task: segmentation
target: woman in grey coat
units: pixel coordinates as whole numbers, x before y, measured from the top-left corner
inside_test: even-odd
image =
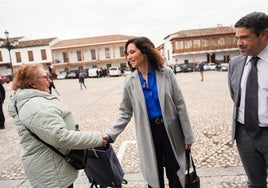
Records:
[[[189,149],[194,141],[193,135],[185,104],[181,91],[178,86],[174,73],[170,68],[164,67],[162,58],[159,52],[148,38],[144,37],[131,39],[125,44],[126,56],[130,68],[133,72],[126,78],[123,92],[123,96],[119,111],[119,116],[107,132],[107,136],[112,143],[125,128],[129,122],[133,114],[135,118],[136,132],[137,141],[141,167],[143,175],[148,184],[148,187],[159,188],[164,188],[163,169],[165,165],[167,177],[169,181],[169,188],[175,188],[184,187],[185,181],[185,149]]]
[[[70,110],[65,105],[60,102],[58,98],[48,93],[51,81],[45,70],[39,65],[33,64],[35,65],[24,65],[20,66],[15,75],[12,85],[14,92],[10,98],[10,100],[8,108],[10,116],[14,118],[16,129],[20,137],[21,153],[21,158],[27,178],[29,181],[32,187],[41,188],[71,188],[78,175],[78,171],[71,166],[65,159],[56,153],[41,142],[34,138],[27,129],[36,134],[41,139],[54,147],[62,153],[66,154],[72,149],[84,149],[92,147],[96,147],[108,144],[100,132],[89,132],[75,131],[75,121]]]

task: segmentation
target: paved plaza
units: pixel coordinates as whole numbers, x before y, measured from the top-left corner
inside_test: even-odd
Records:
[[[192,151],[198,174],[201,179],[201,188],[242,188],[246,187],[246,178],[240,160],[238,156],[236,147],[231,144],[231,126],[232,104],[229,93],[227,83],[227,72],[206,71],[204,74],[205,81],[200,81],[200,76],[199,72],[187,73],[177,73],[176,77],[185,99],[196,141],[192,148]],[[82,131],[95,130],[105,132],[109,126],[116,118],[122,95],[122,90],[125,77],[104,78],[97,78],[85,79],[86,89],[80,90],[78,79],[70,80],[54,80],[55,84],[60,96],[58,96],[72,111],[76,120]],[[7,112],[7,107],[8,99],[11,93],[11,84],[4,84],[7,94],[7,98],[4,104],[4,110],[6,118],[6,129],[0,131],[0,188],[20,187],[25,188],[30,186],[26,178],[21,164],[19,158],[19,139],[12,121]],[[125,131],[121,134],[113,145],[125,173],[125,179],[129,182],[122,187],[130,188],[143,188],[147,187],[140,170],[136,144],[134,119],[132,119]],[[75,183],[75,188],[83,188],[90,187],[86,176],[82,170],[79,176]]]

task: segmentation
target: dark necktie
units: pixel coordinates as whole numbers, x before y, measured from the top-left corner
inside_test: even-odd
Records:
[[[244,125],[245,123],[245,129],[248,133],[249,135],[253,136],[253,137],[257,135],[259,131],[259,127],[258,110],[258,84],[257,67],[257,63],[259,59],[259,57],[252,57],[250,61],[251,63],[251,67],[250,72],[249,72],[246,86],[245,105],[245,119]]]

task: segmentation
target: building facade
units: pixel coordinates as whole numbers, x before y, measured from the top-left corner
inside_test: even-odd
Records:
[[[50,65],[53,64],[53,60],[51,50],[51,46],[60,41],[56,38],[39,39],[33,40],[26,40],[25,38],[21,37],[19,38],[11,38],[8,40],[12,41],[12,48],[10,51],[10,58],[9,55],[8,49],[4,48],[6,47],[1,47],[0,50],[0,75],[10,75],[11,73],[10,65],[10,61],[12,62],[13,72],[15,72],[18,67],[23,64],[30,64],[34,63],[43,64],[45,69],[49,69]]]
[[[75,72],[87,71],[88,69],[95,68],[100,68],[108,70],[113,66],[120,67],[121,70],[125,70],[127,65],[125,57],[125,51],[124,46],[126,42],[135,36],[115,35],[108,35],[106,36],[102,36],[86,38],[74,39],[64,40],[60,41],[51,47],[52,54],[54,63],[53,65],[53,69],[56,74]]]
[[[216,26],[218,27],[200,29],[186,30],[180,31],[169,35],[164,38],[166,42],[159,47],[165,59],[167,65],[174,65],[191,64],[195,65],[201,62],[210,63],[228,63],[231,58],[240,54],[236,45],[235,32],[232,27],[220,26]]]

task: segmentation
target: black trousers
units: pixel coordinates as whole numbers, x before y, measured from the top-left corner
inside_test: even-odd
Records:
[[[2,104],[3,106],[3,102],[4,101],[0,100],[0,128],[3,129],[5,128],[5,117],[3,112],[3,108]]]
[[[249,136],[245,129],[243,124],[237,122],[236,133],[236,141],[239,154],[240,157],[248,179],[247,184],[248,188],[267,188],[267,181],[268,159],[268,149],[267,145],[268,141],[268,128],[261,128],[260,126],[260,133],[255,137],[253,137]]]
[[[158,173],[160,184],[160,188],[164,188],[165,187],[164,180],[164,168],[165,166],[166,174],[167,178],[169,182],[169,188],[181,188],[181,185],[179,179],[177,175],[177,172],[180,168],[174,155],[170,142],[163,123],[159,124],[155,124],[154,122],[151,122],[151,129],[154,143],[154,147],[156,152],[157,163],[158,167]],[[150,185],[147,187],[152,188]]]

